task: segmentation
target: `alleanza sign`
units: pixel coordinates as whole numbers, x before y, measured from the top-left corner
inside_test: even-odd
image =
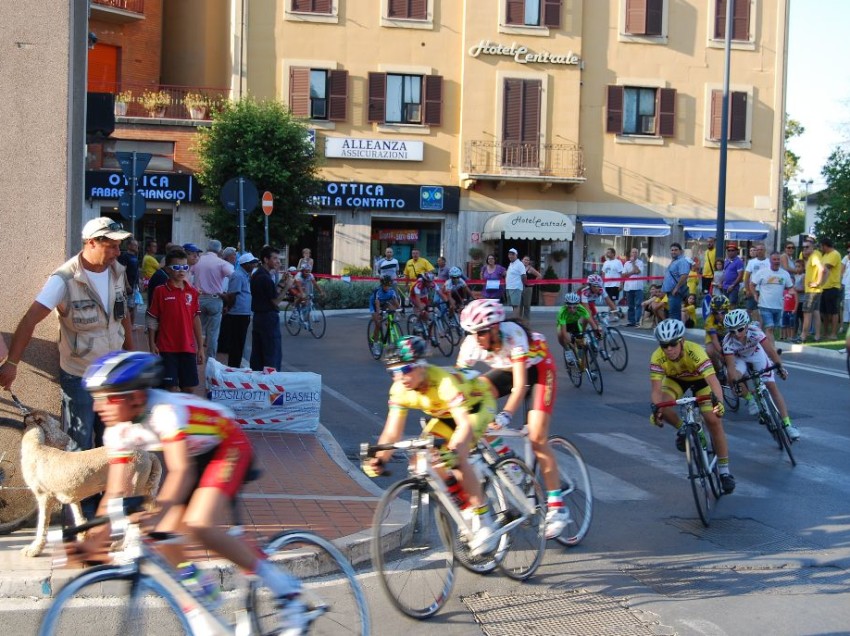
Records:
[[[581,64],[581,58],[571,51],[565,54],[557,54],[544,51],[537,53],[530,51],[527,47],[514,42],[507,46],[487,40],[481,40],[478,44],[469,48],[469,55],[476,58],[480,55],[490,55],[511,57],[517,62],[523,64],[537,63],[563,65],[577,65]]]
[[[325,156],[332,158],[344,158],[405,161],[423,161],[424,143],[420,141],[345,138],[325,137]]]

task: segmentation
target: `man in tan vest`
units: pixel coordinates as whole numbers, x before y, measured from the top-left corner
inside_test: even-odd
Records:
[[[131,236],[120,224],[105,216],[87,222],[82,231],[83,249],[53,273],[17,327],[10,344],[8,355],[0,368],[0,387],[10,390],[17,374],[17,367],[37,325],[56,309],[59,323],[60,386],[62,393],[62,418],[65,429],[83,451],[95,447],[95,417],[91,396],[81,385],[82,376],[91,362],[110,351],[133,348],[132,327],[129,316],[124,268],[117,261],[121,241]]]

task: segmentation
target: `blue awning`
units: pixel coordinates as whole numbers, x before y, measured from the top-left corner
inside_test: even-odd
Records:
[[[663,218],[624,217],[616,216],[581,216],[580,218],[585,234],[603,235],[659,237],[668,236],[671,232],[671,227]]]
[[[746,241],[763,240],[767,238],[769,230],[768,226],[760,222],[750,221],[725,221],[724,226],[724,240]],[[702,221],[682,221],[686,239],[701,240],[716,236],[717,226],[716,220],[706,220]]]

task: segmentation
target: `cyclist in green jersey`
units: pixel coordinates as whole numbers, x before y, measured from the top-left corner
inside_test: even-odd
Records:
[[[557,335],[559,342],[564,349],[568,349],[575,340],[583,339],[585,324],[589,325],[601,341],[601,332],[598,325],[587,308],[581,304],[581,299],[577,293],[570,292],[564,296],[564,305],[559,311],[557,318]]]

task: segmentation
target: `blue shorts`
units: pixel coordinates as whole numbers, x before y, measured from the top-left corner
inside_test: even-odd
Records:
[[[197,362],[197,357],[195,353],[177,352],[161,352],[160,355],[163,365],[163,371],[162,388],[167,389],[174,387],[178,387],[182,389],[198,387],[199,381]]]
[[[782,316],[782,327],[787,328],[796,328],[796,312],[792,311],[783,311]]]
[[[766,328],[780,327],[782,322],[782,309],[773,309],[762,307],[758,307],[759,314],[763,327]]]

